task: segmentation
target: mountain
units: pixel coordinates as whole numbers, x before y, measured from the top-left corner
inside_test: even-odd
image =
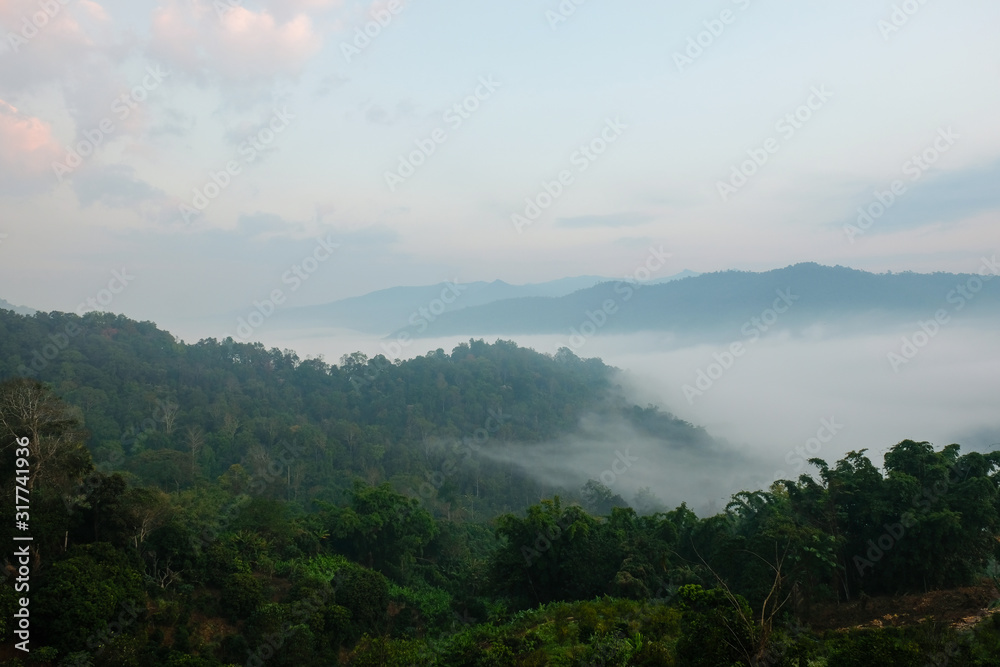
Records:
[[[38,312],[33,309],[22,306],[16,306],[3,299],[0,299],[0,309],[12,311],[18,314],[30,316]]]
[[[419,313],[421,308],[437,314],[509,299],[537,297],[558,298],[611,281],[615,279],[597,276],[580,276],[533,284],[513,285],[500,280],[489,282],[479,281],[471,283],[448,282],[427,286],[403,286],[390,288],[325,304],[287,309],[275,315],[274,324],[288,328],[323,327],[345,328],[368,333],[385,334],[425,317]],[[689,270],[651,282],[660,283],[697,275]]]
[[[607,282],[560,297],[520,297],[466,308],[419,320],[394,334],[415,337],[462,335],[562,334],[629,333],[644,331],[672,332],[679,336],[718,337],[765,331],[767,326],[802,327],[820,324],[838,330],[932,319],[941,310],[945,318],[1000,315],[1000,281],[971,274],[870,273],[840,266],[830,267],[808,262],[765,272],[727,271],[690,277],[661,284],[637,284],[633,282]],[[764,324],[755,324],[753,318],[765,317]]]
[[[480,515],[528,505],[541,494],[577,489],[613,464],[617,444],[624,442],[647,458],[676,454],[675,467],[686,461],[738,460],[740,456],[705,431],[656,408],[634,406],[618,383],[618,371],[597,359],[583,360],[570,353],[546,355],[508,341],[461,343],[449,355],[440,350],[396,364],[355,352],[337,367],[252,343],[207,339],[187,345],[154,325],[107,313],[43,313],[31,318],[0,310],[0,382],[26,376],[45,383],[86,416],[87,443],[96,460],[136,474],[142,482],[172,490],[215,479],[239,463],[250,469],[292,452],[292,476],[300,488],[330,501],[351,487],[353,476],[414,492],[449,460],[456,459],[446,491],[456,498],[470,495]],[[620,482],[616,493],[634,492],[650,470],[649,464]],[[456,441],[475,445],[476,465],[468,465],[464,451],[451,448]],[[542,465],[552,466],[551,473],[537,473]],[[642,482],[654,486],[660,476]]]

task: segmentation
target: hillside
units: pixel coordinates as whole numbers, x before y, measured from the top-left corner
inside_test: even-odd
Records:
[[[981,280],[973,274],[919,273],[874,274],[849,268],[805,263],[760,273],[733,271],[705,274],[663,284],[605,283],[558,298],[518,298],[446,312],[423,328],[408,327],[397,332],[424,337],[454,335],[499,335],[586,332],[591,327],[601,333],[631,333],[641,331],[667,331],[693,339],[740,336],[740,329],[772,307],[778,312],[777,326],[797,329],[819,324],[837,330],[852,331],[885,324],[900,324],[930,318],[940,309],[962,313],[962,317],[1000,316],[1000,281]]]
[[[708,460],[721,449],[704,431],[667,414],[632,406],[614,383],[615,371],[598,360],[582,360],[567,352],[550,357],[503,341],[490,345],[474,340],[447,353],[440,349],[401,364],[355,354],[332,366],[318,359],[302,360],[290,351],[266,350],[261,345],[209,340],[187,345],[152,324],[106,314],[41,313],[30,318],[0,311],[0,381],[24,374],[51,384],[59,394],[82,411],[89,436],[87,443],[98,463],[113,461],[112,469],[124,469],[166,489],[184,488],[202,479],[215,479],[236,463],[260,471],[291,448],[298,453],[287,467],[292,497],[334,497],[358,476],[373,482],[390,481],[400,490],[416,493],[426,479],[449,460],[451,443],[477,439],[485,454],[504,445],[540,443],[577,432],[587,415],[602,415],[601,422],[630,424],[660,442],[664,455],[673,449],[698,452]],[[558,487],[533,480],[517,465],[490,465],[479,458],[456,468],[430,504],[440,513],[494,513],[520,507]],[[576,493],[588,477],[583,475],[574,488],[562,490]]]
[[[609,278],[593,276],[581,276],[525,285],[513,285],[500,280],[489,282],[478,281],[467,283],[456,281],[417,287],[394,287],[321,305],[295,307],[282,310],[275,315],[274,324],[286,328],[299,328],[316,327],[341,328],[384,335],[404,326],[418,326],[415,322],[428,317],[419,313],[420,307],[428,308],[436,301],[435,310],[450,312],[464,308],[484,305],[508,299],[543,297],[561,297],[608,282]],[[675,275],[658,279],[652,282],[663,283],[696,275],[688,270]]]
[[[734,453],[697,428],[651,406],[632,406],[615,383],[615,368],[562,351],[549,357],[507,342],[476,341],[395,364],[354,353],[335,366],[258,345],[209,340],[186,346],[152,324],[106,314],[39,313],[29,318],[4,311],[0,313],[0,491],[11,509],[30,487],[30,519],[0,523],[0,539],[10,544],[30,526],[32,656],[39,665],[230,667],[236,664],[319,667],[329,665],[751,665],[849,667],[873,664],[919,667],[941,653],[956,667],[990,667],[1000,649],[1000,614],[991,613],[1000,584],[1000,452],[981,453],[905,440],[889,448],[878,469],[863,450],[832,463],[813,458],[814,474],[735,494],[722,512],[699,518],[684,502],[671,509],[646,488],[625,499],[615,479],[632,465],[628,448],[641,440],[657,443],[642,468],[694,456],[706,471],[741,463]],[[588,423],[617,424],[604,435],[610,470],[595,469],[582,488],[531,475],[529,453],[561,441],[563,467],[577,463]],[[0,573],[0,660],[17,665],[15,613],[24,606],[14,587],[24,563],[14,554]],[[498,456],[517,444],[521,456]]]

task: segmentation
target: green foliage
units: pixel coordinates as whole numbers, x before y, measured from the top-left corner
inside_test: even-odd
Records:
[[[745,599],[738,597],[733,601],[720,589],[706,590],[697,585],[685,585],[678,590],[679,605],[683,611],[681,635],[677,643],[677,657],[681,664],[697,667],[712,667],[749,664],[751,656],[755,655],[755,627],[747,623],[754,616]]]
[[[337,576],[335,599],[336,604],[349,611],[351,620],[350,632],[355,639],[365,633],[383,635],[388,629],[389,581],[380,573],[352,564],[346,568]]]
[[[851,632],[837,642],[827,663],[828,667],[866,667],[870,665],[878,665],[888,667],[922,667],[926,662],[926,658],[915,641],[907,638],[900,632],[891,628]]]
[[[821,547],[811,553],[802,553],[805,560],[812,558],[812,582],[821,580],[824,569],[833,574],[831,589],[849,598],[860,593],[891,593],[970,584],[1000,549],[995,537],[1000,530],[1000,453],[959,455],[959,445],[949,445],[937,453],[929,443],[904,440],[886,453],[884,477],[861,452],[851,452],[831,470],[822,460],[813,461],[820,469],[821,485],[804,475],[797,483],[785,482],[790,504],[788,515],[801,530],[821,531],[808,537]]]
[[[410,641],[392,639],[385,637],[372,637],[365,635],[358,643],[348,659],[348,664],[354,667],[382,667],[388,665],[427,665],[427,647],[422,643]]]
[[[403,619],[408,619],[408,627],[414,631],[420,631],[428,633],[435,633],[443,631],[450,626],[453,619],[453,597],[444,590],[428,586],[421,586],[416,588],[402,587],[395,584],[390,584],[389,593],[391,601],[402,608],[397,618],[397,625]]]
[[[222,588],[222,604],[232,619],[245,618],[255,611],[264,601],[263,585],[252,573],[238,572],[227,576],[224,580]]]
[[[141,576],[127,557],[106,542],[72,547],[64,558],[51,564],[41,582],[33,608],[39,619],[38,628],[42,630],[47,643],[64,651],[98,648],[106,643],[109,637],[109,624],[117,624],[117,632],[136,623],[145,605]]]
[[[1000,654],[1000,613],[994,613],[989,617],[983,620],[974,629],[974,638],[966,642],[970,663],[976,667],[986,667],[996,664],[997,658]]]
[[[625,419],[636,431],[695,447],[712,445],[705,432],[654,408],[630,406],[613,384],[612,369],[564,350],[551,357],[504,342],[474,341],[401,363],[350,354],[339,367],[229,340],[183,345],[151,325],[108,314],[19,316],[0,313],[0,407],[4,416],[2,486],[11,496],[14,432],[31,428],[49,448],[32,490],[33,557],[32,602],[41,650],[81,664],[245,665],[249,656],[269,665],[387,664],[454,665],[735,665],[755,657],[773,667],[797,665],[922,664],[952,643],[951,667],[994,665],[1000,650],[1000,621],[987,621],[964,637],[940,627],[825,635],[784,631],[777,619],[807,618],[814,603],[976,582],[1000,554],[1000,453],[983,454],[907,440],[888,450],[881,471],[862,452],[851,452],[832,466],[814,459],[818,474],[737,493],[720,515],[699,518],[684,505],[667,512],[649,487],[636,494],[637,513],[610,489],[594,480],[567,503],[549,489],[477,452],[503,441],[539,442],[573,430],[585,414]],[[11,377],[40,339],[71,324],[81,327],[71,346],[37,374],[49,384]],[[14,596],[8,581],[0,590],[0,634],[9,643]],[[26,395],[43,408],[19,412]],[[10,521],[0,528],[10,543]]]
[[[641,652],[645,644],[641,633],[636,633],[629,638],[619,631],[614,633],[595,635],[590,638],[589,650],[584,657],[585,664],[597,664],[609,667],[625,667],[632,663],[633,657]]]
[[[436,535],[437,529],[430,514],[419,506],[418,502],[394,491],[388,483],[373,488],[357,482],[349,495],[349,504],[346,508],[326,505],[319,515],[324,526],[332,537],[332,544],[358,561],[385,572],[398,581],[405,581],[408,569]]]

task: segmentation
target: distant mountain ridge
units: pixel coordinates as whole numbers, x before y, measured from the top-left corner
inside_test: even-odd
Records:
[[[508,299],[443,313],[425,326],[401,329],[395,333],[419,337],[458,335],[569,334],[575,331],[630,333],[645,331],[667,331],[685,335],[738,335],[742,328],[759,329],[751,320],[775,308],[766,318],[777,315],[776,326],[797,328],[819,323],[837,327],[933,319],[940,309],[950,316],[1000,315],[1000,281],[971,274],[934,273],[922,274],[912,272],[876,274],[840,266],[829,267],[813,263],[802,263],[766,272],[728,271],[706,274],[661,284],[604,283],[560,297],[529,297]]]
[[[28,307],[20,306],[16,306],[5,300],[0,297],[0,309],[12,311],[18,314],[30,316],[35,314],[37,311]]]
[[[450,282],[427,286],[404,286],[389,288],[321,305],[289,308],[275,315],[274,323],[279,326],[293,328],[316,327],[337,327],[384,335],[407,325],[415,325],[416,321],[430,319],[420,313],[421,307],[435,318],[439,314],[475,306],[481,306],[502,300],[531,297],[561,297],[616,279],[597,276],[579,276],[533,284],[513,285],[500,280],[491,282],[479,281],[470,283]],[[650,283],[662,283],[698,275],[686,270],[680,273],[655,280]]]

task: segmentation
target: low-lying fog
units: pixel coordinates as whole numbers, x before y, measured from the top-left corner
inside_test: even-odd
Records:
[[[574,350],[579,357],[598,357],[623,371],[621,380],[637,405],[655,404],[729,442],[733,456],[714,454],[709,458],[665,454],[640,437],[634,442],[641,461],[616,479],[612,489],[630,501],[638,488],[648,486],[671,507],[684,500],[699,513],[721,510],[732,491],[765,488],[776,478],[795,478],[800,472],[815,470],[803,461],[814,456],[832,463],[849,451],[867,448],[874,463],[880,467],[884,451],[902,439],[927,440],[940,447],[957,441],[966,450],[988,451],[1000,441],[1000,332],[951,323],[927,340],[917,335],[922,347],[903,350],[902,336],[913,337],[914,328],[853,337],[826,337],[820,328],[794,334],[775,332],[746,345],[744,353],[730,361],[724,354],[728,346],[675,346],[666,334],[596,335]],[[553,442],[516,457],[529,472],[550,483],[571,487],[574,475],[579,485],[607,470],[625,443],[621,431],[596,437],[592,423],[572,441]],[[386,341],[352,332],[327,332],[259,332],[265,346],[296,350],[301,358],[323,355],[329,363],[337,363],[343,354],[359,350],[371,356],[386,352]],[[469,336],[414,341],[398,355],[406,359],[439,348],[449,351]],[[512,336],[519,345],[550,353],[569,345],[568,336]],[[571,464],[565,454],[568,443],[577,448]],[[894,369],[887,355],[898,354]],[[720,355],[728,368],[722,369],[715,355]],[[698,385],[699,370],[706,374]]]

